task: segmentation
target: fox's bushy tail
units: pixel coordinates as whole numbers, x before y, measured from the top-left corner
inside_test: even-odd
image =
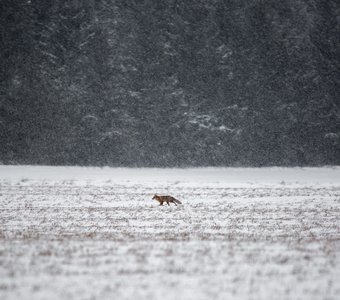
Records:
[[[182,202],[174,198],[173,197],[173,201],[178,204],[182,204]]]

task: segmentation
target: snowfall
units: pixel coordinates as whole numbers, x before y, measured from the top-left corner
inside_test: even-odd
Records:
[[[19,166],[0,166],[0,299],[160,299],[164,300],[185,299],[256,299],[260,300],[279,299],[340,299],[340,167],[306,168],[215,168],[181,169],[149,169]],[[180,200],[182,205],[160,206],[152,198],[154,194],[171,195]]]

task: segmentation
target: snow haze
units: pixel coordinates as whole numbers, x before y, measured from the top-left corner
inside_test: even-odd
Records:
[[[249,1],[203,0],[67,0],[9,0],[0,3],[0,300],[93,299],[146,300],[272,300],[340,300],[340,0],[253,0]],[[165,202],[155,195],[172,196],[184,204],[176,206]]]

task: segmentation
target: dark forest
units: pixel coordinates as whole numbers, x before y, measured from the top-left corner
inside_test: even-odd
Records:
[[[191,0],[111,0],[62,1],[50,0],[1,0],[0,8],[0,164],[82,165],[143,167],[230,166],[308,166],[340,164],[340,2],[336,0],[230,0]]]

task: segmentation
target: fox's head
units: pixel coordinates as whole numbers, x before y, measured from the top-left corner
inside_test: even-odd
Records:
[[[157,199],[159,196],[155,194],[152,199]]]

